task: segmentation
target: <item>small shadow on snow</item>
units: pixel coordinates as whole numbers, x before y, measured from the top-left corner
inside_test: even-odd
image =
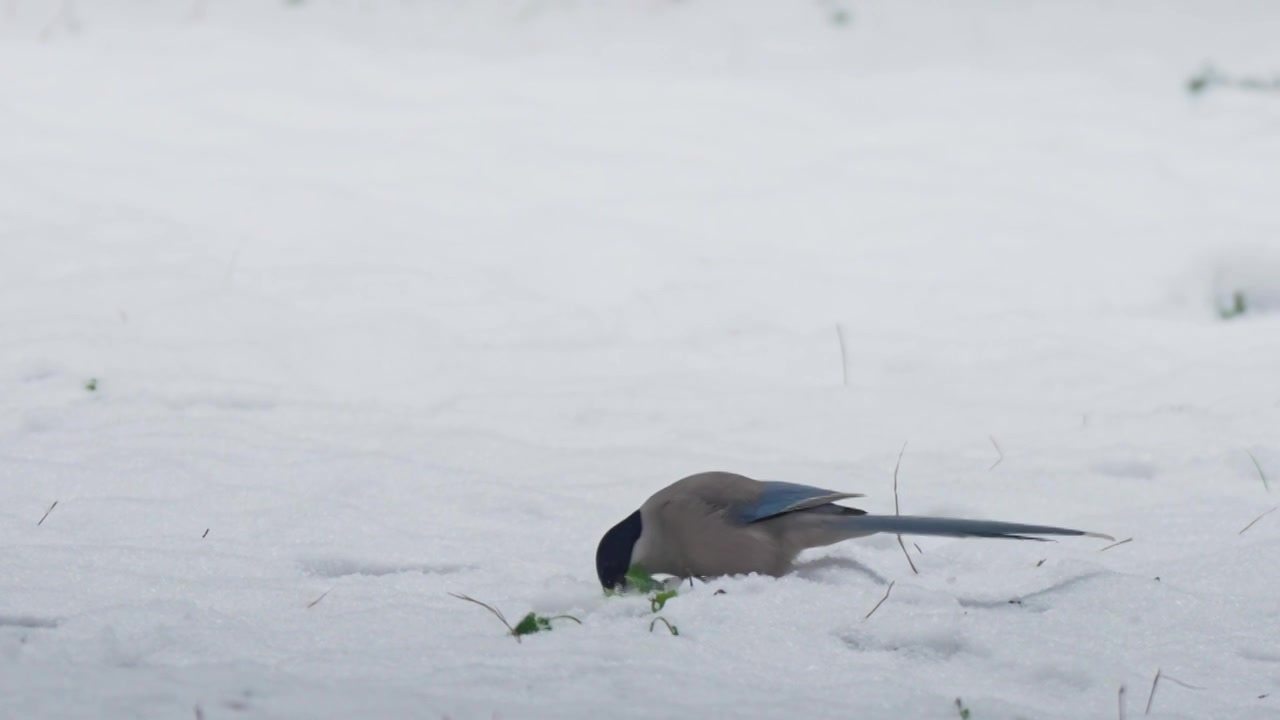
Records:
[[[346,558],[303,558],[297,562],[304,572],[310,575],[328,578],[336,578],[355,575],[372,576],[376,577],[406,573],[435,574],[452,574],[475,569],[473,565],[440,563],[393,563],[357,560]]]
[[[800,577],[811,580],[819,580],[831,570],[847,570],[856,572],[869,578],[882,585],[888,584],[889,580],[869,567],[855,560],[849,558],[828,556],[795,565],[795,574]]]
[[[913,626],[878,627],[874,630],[860,629],[838,636],[846,647],[856,652],[882,652],[899,653],[919,659],[945,660],[963,654],[980,656],[986,654],[981,648],[974,644],[956,627],[939,625],[923,627]]]
[[[49,629],[58,627],[60,620],[56,618],[43,617],[19,615],[0,615],[0,627],[44,628]]]
[[[1280,647],[1264,647],[1255,645],[1242,648],[1238,652],[1239,657],[1244,659],[1258,662],[1273,663],[1280,663]]]
[[[962,607],[990,609],[1014,606],[1038,612],[1042,612],[1049,609],[1048,605],[1040,601],[1046,597],[1063,591],[1092,580],[1097,577],[1109,574],[1103,571],[1096,571],[1065,579],[1039,590],[1009,599],[995,600],[956,598]]]
[[[20,380],[25,383],[34,383],[49,380],[57,377],[61,374],[59,369],[49,364],[34,364],[22,369],[19,376]]]
[[[209,409],[231,411],[261,411],[274,409],[277,403],[271,397],[241,392],[227,392],[218,394],[213,393],[193,394],[170,398],[166,402],[170,409],[181,411],[204,408]]]
[[[1153,478],[1159,473],[1159,468],[1153,464],[1134,459],[1108,459],[1094,463],[1091,467],[1092,472],[1115,477],[1148,480]]]

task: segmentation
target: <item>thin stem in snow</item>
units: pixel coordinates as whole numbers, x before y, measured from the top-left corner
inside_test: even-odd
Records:
[[[37,523],[38,526],[42,525],[45,520],[57,505],[59,501],[55,500]]]
[[[1265,489],[1269,494],[1270,490],[1268,479],[1259,462],[1252,452],[1246,450],[1246,453],[1252,461],[1263,483]]]
[[[864,620],[869,619],[870,616],[876,612],[883,603],[887,600],[896,581],[891,581],[888,586],[884,595],[864,617]]]
[[[904,441],[904,443],[897,458],[893,474],[893,486],[895,505],[895,516],[900,516],[900,508],[898,488],[898,475],[901,462],[908,441]],[[896,534],[897,540],[914,574],[919,574],[918,570],[914,564],[906,548],[901,534]]]
[[[988,435],[991,443],[997,452],[999,457],[988,469],[990,471],[995,469],[1004,459],[1004,455],[998,443],[993,435]]]
[[[1254,519],[1238,532],[1238,535],[1242,535],[1263,518],[1280,508],[1280,506],[1276,506],[1266,511]]]
[[[842,385],[848,387],[848,372],[847,349],[843,329],[841,324],[837,323],[835,327],[840,352],[842,376]]]

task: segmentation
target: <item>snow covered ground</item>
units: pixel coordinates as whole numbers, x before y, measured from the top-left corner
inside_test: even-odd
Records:
[[[1158,669],[1161,681],[1151,717],[1280,718],[1280,512],[1244,525],[1280,502],[1280,94],[1217,86],[1192,96],[1185,83],[1208,63],[1230,76],[1280,73],[1280,11],[1269,2],[1029,2],[629,0],[349,0],[6,0],[0,7],[0,718],[950,718],[1027,718],[1140,716]],[[1133,538],[1128,544],[919,540],[914,575],[892,536],[815,551],[793,577],[724,579],[685,590],[661,612],[681,633],[652,632],[645,598],[603,598],[592,565],[597,538],[659,487],[693,472],[715,468],[866,493],[865,509],[893,512],[892,469],[902,442],[902,511],[1071,525]],[[531,610],[581,618],[516,644],[491,615],[446,593],[472,594],[517,617]]]

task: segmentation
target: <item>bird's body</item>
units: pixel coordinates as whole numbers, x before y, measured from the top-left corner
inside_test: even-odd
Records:
[[[801,551],[880,532],[968,537],[1002,537],[1028,539],[1027,535],[1098,535],[1081,531],[1055,527],[945,518],[867,515],[863,510],[833,504],[838,500],[862,496],[791,483],[756,480],[729,472],[707,472],[686,477],[655,493],[634,513],[606,533],[597,550],[597,569],[602,585],[609,589],[621,585],[628,568],[639,567],[650,573],[692,578],[755,573],[776,576],[787,574]]]
[[[864,514],[859,510],[828,504],[773,516],[753,522],[745,522],[740,513],[759,501],[766,483],[731,473],[711,472],[687,477],[659,491],[639,508],[644,532],[636,545],[632,563],[650,572],[695,577],[757,573],[778,576],[786,573],[797,555],[806,548],[826,545],[856,536],[840,532],[826,520],[846,514]],[[858,496],[850,494],[831,493],[830,500]]]

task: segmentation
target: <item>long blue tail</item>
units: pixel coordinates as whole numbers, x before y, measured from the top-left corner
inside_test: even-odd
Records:
[[[1048,538],[1030,537],[1036,535],[1085,536],[1114,540],[1111,536],[1100,533],[1058,527],[991,521],[936,517],[885,515],[851,515],[840,518],[840,527],[856,532],[905,534],[956,537],[976,537],[1017,539],[1046,541]]]

